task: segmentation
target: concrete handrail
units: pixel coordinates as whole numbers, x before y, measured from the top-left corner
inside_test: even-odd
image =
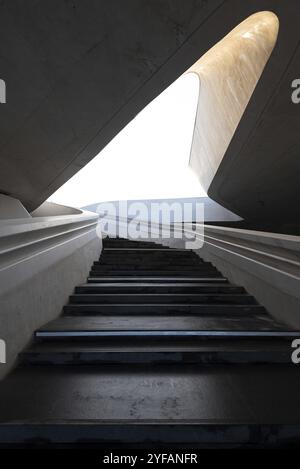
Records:
[[[97,214],[82,211],[80,215],[72,215],[52,217],[47,217],[18,219],[2,221],[0,225],[0,278],[9,267],[50,249],[53,249],[57,246],[85,235],[91,232],[95,231],[98,220]],[[5,288],[8,282],[4,281],[0,283],[0,294]]]
[[[257,276],[261,276],[264,280],[272,283],[272,286],[284,291],[300,299],[300,237],[287,235],[245,230],[207,226],[204,232],[204,244],[221,257],[231,257],[230,262],[235,264],[240,268],[243,266],[249,273],[249,269]]]
[[[74,215],[11,220],[1,222],[0,227],[0,272],[12,263],[17,262],[40,251],[54,246],[67,240],[87,233],[95,229],[98,220],[98,216],[91,212],[83,212],[79,215]]]
[[[15,362],[17,356],[31,338],[34,330],[59,315],[75,285],[85,281],[92,263],[99,255],[101,251],[101,240],[97,231],[98,215],[91,212],[78,211],[77,214],[3,220],[0,223],[0,339],[4,340],[7,345],[7,363],[0,366],[0,379],[9,371]]]
[[[295,273],[295,278],[300,279],[300,237],[289,235],[241,229],[194,223],[195,229],[192,231],[185,227],[184,232],[189,235],[193,235],[203,240],[203,242],[220,249],[226,249],[231,251],[236,254],[242,254],[250,259],[256,260],[260,255],[269,259],[265,262],[271,267],[273,263],[287,263],[286,269],[291,275]],[[174,231],[181,232],[183,227],[180,223],[176,223],[171,225]],[[118,217],[118,221],[125,224],[133,220]],[[140,224],[149,226],[149,222],[142,220],[135,220]],[[164,228],[164,224],[150,223],[158,228]]]

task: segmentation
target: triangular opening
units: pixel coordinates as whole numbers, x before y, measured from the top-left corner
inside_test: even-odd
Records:
[[[206,195],[197,178],[189,166],[189,160],[199,93],[199,77],[193,73],[188,73],[179,78],[147,106],[88,164],[51,196],[50,201],[61,204],[79,207],[110,200],[157,199],[199,197]]]

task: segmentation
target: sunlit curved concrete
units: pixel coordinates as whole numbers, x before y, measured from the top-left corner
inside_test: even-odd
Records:
[[[212,48],[193,65],[189,71],[197,74],[200,81],[200,90],[196,120],[191,151],[190,164],[197,174],[203,187],[208,190],[222,159],[238,125],[244,111],[274,47],[278,34],[279,22],[277,16],[271,12],[260,12],[250,16],[240,24]]]

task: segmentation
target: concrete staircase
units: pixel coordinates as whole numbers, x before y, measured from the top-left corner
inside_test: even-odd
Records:
[[[36,332],[33,344],[21,354],[19,366],[0,384],[0,444],[51,445],[94,444],[101,445],[180,445],[204,447],[291,445],[300,441],[300,411],[299,400],[300,372],[291,362],[291,341],[300,334],[277,321],[240,286],[232,285],[209,263],[203,261],[192,251],[171,249],[152,243],[106,238],[100,259],[93,264],[86,284],[76,287],[61,317],[49,323]]]

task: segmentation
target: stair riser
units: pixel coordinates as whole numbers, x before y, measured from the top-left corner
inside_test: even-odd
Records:
[[[24,353],[21,357],[22,365],[98,365],[147,364],[153,365],[158,364],[162,365],[183,364],[240,364],[245,363],[249,364],[262,363],[269,364],[290,363],[290,352],[270,352],[259,350],[261,351],[215,352],[123,352],[88,352],[80,353],[76,352],[56,353]]]
[[[299,446],[300,442],[300,424],[274,424],[209,422],[186,421],[182,422],[169,420],[163,424],[159,422],[129,424],[116,420],[112,423],[95,423],[88,425],[80,422],[55,424],[50,422],[40,423],[17,422],[0,424],[0,440],[2,444],[21,444],[30,448],[35,444],[37,448],[55,448],[57,444],[61,448],[72,449],[85,448],[96,449],[110,447],[119,448],[122,441],[122,447],[129,445],[138,445],[142,443],[142,447],[157,449],[158,443],[178,449],[178,453],[182,453],[182,448],[195,448],[199,449],[216,448],[246,448],[250,449],[257,448],[273,448],[289,445],[290,441]]]
[[[193,286],[185,286],[179,287],[175,285],[173,286],[150,286],[144,287],[140,286],[118,286],[114,287],[98,286],[92,286],[82,287],[80,286],[75,288],[75,293],[82,294],[94,294],[109,293],[114,294],[118,293],[141,294],[147,294],[151,293],[158,294],[162,293],[164,294],[168,293],[172,294],[185,293],[187,294],[192,293],[198,293],[202,294],[211,293],[222,293],[241,294],[246,291],[241,287],[227,286],[218,286],[210,285],[191,287]]]
[[[137,242],[119,243],[108,243],[104,242],[103,245],[103,249],[149,249],[158,250],[156,249],[164,250],[167,252],[171,252],[176,251],[176,249],[172,250],[174,249],[168,247],[153,243],[154,244],[148,243]]]
[[[144,315],[159,316],[168,314],[173,315],[183,315],[216,316],[224,316],[228,315],[233,316],[244,316],[265,315],[266,313],[265,309],[259,305],[205,305],[175,305],[163,304],[155,305],[135,304],[127,305],[117,304],[103,305],[69,304],[64,307],[64,313],[68,315],[73,315],[82,316],[87,315],[94,316],[111,314],[120,316],[128,314],[133,315]]]
[[[177,343],[182,341],[201,344],[205,345],[220,341],[228,341],[228,344],[233,345],[235,340],[239,342],[253,340],[260,342],[284,340],[289,342],[288,350],[291,354],[291,349],[290,344],[294,339],[300,336],[292,331],[234,330],[163,330],[102,330],[104,329],[87,331],[79,330],[40,330],[35,333],[35,339],[37,343],[68,343],[68,344],[85,342],[90,344],[99,345],[108,344],[112,346],[120,343],[137,344],[143,344],[151,342],[157,344],[163,344],[164,341]]]
[[[147,244],[151,245],[152,244],[161,246],[159,245],[161,244],[157,244],[156,241],[140,237],[138,239],[118,237],[105,237],[104,236],[103,241],[105,245],[111,244],[114,246],[117,244],[136,244],[138,245],[143,244]]]
[[[200,262],[204,262],[197,254],[190,251],[180,251],[164,250],[156,249],[158,250],[143,248],[145,249],[134,249],[129,249],[109,250],[105,249],[101,251],[100,259],[105,258],[118,258],[122,259],[131,258],[144,258],[175,259],[188,259],[197,260]]]
[[[172,316],[183,315],[194,315],[214,317],[218,316],[223,317],[227,315],[244,317],[245,316],[263,315],[267,313],[262,306],[258,305],[201,305],[180,305],[176,304],[172,305],[167,304],[153,305],[136,304],[130,305],[115,304],[105,305],[92,305],[71,304],[64,306],[64,313],[68,315],[86,316],[111,315],[150,315],[155,316],[168,315]]]
[[[143,270],[141,271],[150,270],[158,270],[162,273],[165,271],[179,271],[183,272],[188,271],[192,271],[201,272],[205,274],[205,272],[210,272],[219,273],[214,267],[209,264],[202,264],[186,265],[182,264],[182,265],[172,263],[168,264],[152,264],[142,263],[132,264],[128,263],[120,264],[109,264],[99,263],[101,264],[92,265],[91,270],[101,272],[107,270],[127,270],[136,271]]]
[[[160,278],[163,276],[168,277],[172,276],[177,277],[175,276],[182,277],[183,274],[188,277],[192,277],[215,278],[219,278],[220,274],[214,270],[198,271],[200,270],[185,270],[181,268],[174,270],[155,270],[125,269],[106,269],[102,268],[104,269],[91,270],[89,274],[90,277],[99,277],[103,276],[105,277],[110,276],[110,277],[114,276],[118,277],[120,276],[129,277],[139,275],[137,276],[143,277],[156,276]]]
[[[211,264],[197,261],[199,260],[187,259],[157,259],[145,258],[147,259],[139,258],[135,259],[127,258],[123,260],[119,258],[113,259],[101,258],[100,261],[95,261],[93,265],[96,266],[108,266],[115,265],[119,267],[122,266],[136,266],[142,263],[145,268],[155,266],[159,268],[166,268],[174,265],[179,266],[193,266],[191,267],[199,266],[202,268],[211,266]]]
[[[176,278],[170,277],[143,277],[141,280],[141,277],[120,277],[115,276],[111,277],[88,277],[88,283],[100,283],[102,284],[116,282],[120,282],[130,284],[136,284],[142,282],[140,281],[155,284],[164,282],[173,284],[180,283],[187,283],[196,282],[201,284],[204,283],[214,284],[217,283],[228,284],[228,280],[222,277],[208,278],[199,277],[185,278],[180,277]]]
[[[140,295],[128,295],[124,294],[116,295],[94,295],[70,295],[70,303],[77,304],[75,303],[86,304],[136,304],[140,303],[145,304],[198,304],[204,303],[205,304],[254,304],[256,303],[253,297],[245,295],[222,294],[218,295],[186,295],[182,294],[177,296],[173,295],[165,295],[167,296],[152,294],[148,296],[142,294]]]
[[[157,257],[178,259],[179,258],[187,259],[192,258],[198,259],[199,261],[203,261],[195,252],[186,250],[177,250],[179,251],[168,249],[155,249],[141,248],[137,249],[133,248],[125,249],[102,249],[100,256],[103,257],[103,256],[112,257],[120,256],[121,258],[126,257]]]

